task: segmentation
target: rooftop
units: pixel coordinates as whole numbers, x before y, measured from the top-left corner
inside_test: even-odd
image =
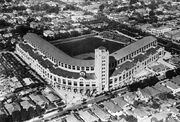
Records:
[[[109,114],[105,112],[96,105],[93,105],[91,110],[99,117],[102,121],[105,120],[107,121],[110,117],[110,114]]]
[[[35,103],[41,106],[45,105],[45,102],[42,97],[39,96],[41,95],[30,94],[29,96],[34,102],[35,100]]]
[[[154,86],[152,87],[162,92],[171,92],[171,90],[164,86],[158,83]]]
[[[172,82],[177,84],[180,85],[180,75],[177,76],[172,78],[171,80]]]
[[[107,108],[107,110],[111,111],[113,113],[119,112],[124,110],[121,109],[123,108],[121,108],[116,104],[111,101],[105,101],[104,103],[103,101],[103,106],[104,104],[105,108]]]
[[[111,54],[110,55],[110,56],[114,56],[116,60],[122,59],[124,57],[128,55],[126,54],[130,54],[134,52],[142,47],[145,47],[143,46],[147,45],[152,42],[156,41],[156,38],[155,38],[151,36],[147,36],[149,37],[145,37],[127,46]]]
[[[80,117],[86,122],[92,122],[100,120],[96,117],[92,115],[87,111],[80,110],[79,112],[78,112]]]
[[[144,88],[146,92],[147,91],[152,95],[150,96],[155,96],[161,93],[160,91],[152,87],[148,87]]]
[[[136,108],[136,110],[135,108],[133,112],[136,117],[140,117],[143,118],[147,116],[148,116],[148,112],[147,114],[143,109],[140,109]]]
[[[82,122],[76,118],[72,113],[70,116],[69,114],[66,118],[66,121],[69,122]]]
[[[143,97],[150,98],[151,96],[151,92],[150,94],[149,90],[145,89],[139,89],[138,93],[139,91],[141,93]]]
[[[75,72],[70,72],[62,69],[58,67],[55,68],[53,63],[47,59],[43,59],[43,56],[39,55],[39,54],[34,52],[30,46],[28,44],[20,43],[19,46],[24,50],[29,53],[29,55],[35,59],[37,59],[40,64],[45,68],[49,69],[52,73],[57,74],[59,76],[61,76],[70,78],[74,77],[72,78],[78,79],[80,76],[80,74]],[[89,79],[93,79],[95,78],[95,74],[93,73],[86,73],[86,77],[84,78]]]
[[[31,103],[28,101],[23,101],[19,103],[21,104],[21,105],[24,109],[28,110],[31,106],[32,107]]]
[[[48,93],[44,95],[49,99],[49,100],[53,102],[60,99],[58,98],[60,97],[58,97],[52,93]]]
[[[144,54],[140,54],[135,57],[134,58],[132,61],[127,61],[121,65],[119,66],[118,67],[113,73],[112,76],[115,76],[122,73],[125,69],[126,71],[132,68],[136,65],[137,62],[141,62],[148,58],[149,56],[150,55],[151,55],[157,52],[157,50],[161,47],[157,46],[156,48],[151,48],[147,50]]]
[[[13,104],[5,104],[5,107],[8,111],[11,116],[13,112],[16,111],[20,111],[21,110],[20,106],[16,103],[11,103]]]
[[[115,75],[121,74],[125,69],[127,71],[128,70],[135,66],[135,63],[128,61],[127,61],[121,65],[113,72],[112,76],[117,76]]]
[[[39,36],[37,34],[29,33],[25,35],[24,38],[25,40],[31,44],[35,44],[36,46],[44,51],[46,51],[46,52],[57,60],[63,63],[77,66],[94,66],[94,61],[92,60],[81,60],[73,58],[68,55],[62,51],[51,44],[47,41],[43,39]]]
[[[176,89],[180,88],[180,86],[177,85],[169,81],[165,83],[166,86],[171,88],[175,90]]]
[[[118,97],[112,99],[119,107],[124,108],[127,104],[128,106],[128,102],[123,99],[123,98],[118,96]]]

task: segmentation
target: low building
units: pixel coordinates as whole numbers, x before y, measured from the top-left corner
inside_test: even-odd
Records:
[[[133,114],[138,120],[138,122],[144,120],[146,118],[148,118],[149,114],[147,113],[142,109],[139,109],[137,108],[133,110]]]
[[[12,116],[13,112],[17,111],[21,111],[21,107],[16,103],[12,103],[10,104],[5,104],[4,106],[8,112],[10,116],[11,114]]]
[[[111,115],[108,113],[102,110],[99,106],[95,105],[93,105],[91,109],[94,114],[99,118],[100,118],[100,120],[105,122],[109,121]]]
[[[120,107],[116,104],[115,104],[111,101],[106,101],[102,103],[106,109],[110,114],[114,116],[118,116],[124,113],[123,112],[123,111],[121,107]]]
[[[150,96],[154,97],[162,93],[162,92],[152,87],[148,87],[144,88],[146,92],[147,91],[152,95]]]
[[[30,107],[36,108],[35,107],[35,106],[30,103],[30,102],[26,100],[21,102],[20,103],[20,104],[24,110],[25,109],[27,112]]]
[[[46,107],[44,106],[49,103],[47,99],[46,101],[44,97],[41,96],[43,95],[40,95],[30,94],[29,97],[38,105],[42,107]]]
[[[135,100],[139,99],[138,98],[137,94],[134,92],[128,92],[123,96],[126,101],[130,104],[133,104]]]
[[[163,84],[165,85],[165,86],[171,90],[173,94],[177,94],[175,93],[180,92],[180,86],[177,85],[169,81]]]
[[[169,38],[173,41],[172,42],[179,45],[180,43],[180,30],[175,30],[173,31],[172,31],[165,33],[165,37],[168,38]]]
[[[52,37],[56,34],[52,31],[50,30],[45,30],[43,33],[44,36],[47,37]]]
[[[80,110],[79,112],[78,112],[80,117],[86,122],[95,122],[99,120],[99,118],[95,116],[94,116],[87,111]]]
[[[172,30],[172,28],[164,26],[160,26],[162,27],[156,28],[152,27],[148,29],[149,32],[154,35],[158,36],[163,35],[163,34]]]
[[[176,84],[180,86],[180,75],[177,76],[172,78],[171,81]]]
[[[123,99],[123,98],[118,96],[118,97],[112,99],[114,103],[118,105],[118,106],[124,110],[130,109],[129,108],[129,103]]]
[[[31,85],[29,84],[35,83],[29,78],[24,78],[23,80],[26,85]]]
[[[162,92],[163,93],[167,93],[171,92],[171,90],[159,83],[156,84],[152,87]]]
[[[140,100],[142,100],[148,102],[151,97],[152,97],[150,93],[147,89],[138,89],[138,91],[136,92]]]
[[[67,122],[82,122],[76,118],[72,113],[71,115],[69,115],[65,118]]]

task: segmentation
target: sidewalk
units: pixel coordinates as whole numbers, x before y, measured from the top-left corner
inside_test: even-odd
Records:
[[[56,88],[53,89],[57,92],[55,93],[59,93],[58,94],[64,101],[67,105],[66,107],[69,108],[67,107],[71,107],[77,104],[79,104],[83,102],[81,101],[85,98],[86,100],[87,97],[77,93],[75,93],[68,91]]]

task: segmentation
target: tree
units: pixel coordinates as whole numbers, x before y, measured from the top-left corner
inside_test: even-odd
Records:
[[[177,68],[175,71],[177,75],[180,75],[180,68]]]
[[[2,122],[6,122],[6,118],[7,118],[6,114],[2,114],[1,116],[0,114],[0,119]]]
[[[175,72],[172,70],[170,70],[165,73],[166,77],[166,78],[171,79],[174,75],[175,77]]]
[[[102,3],[99,7],[99,10],[102,11],[103,11],[103,10],[105,7],[104,3],[103,5]]]
[[[28,116],[28,114],[26,110],[24,109],[23,108],[20,112],[21,117],[21,121],[24,121],[29,119]]]
[[[30,119],[36,116],[35,113],[35,111],[33,107],[29,107],[28,110],[28,118]]]
[[[127,122],[137,122],[137,118],[133,117],[135,116],[129,115],[131,116],[127,116],[126,119]]]
[[[156,76],[153,76],[148,79],[150,79],[149,86],[152,86],[156,84],[159,80]]]
[[[151,107],[154,109],[159,109],[160,105],[154,101],[153,102],[153,103]]]
[[[8,116],[7,117],[5,122],[13,122],[12,115],[10,115]]]
[[[21,116],[19,115],[21,115],[20,112],[21,111],[14,111],[12,114],[12,116],[13,122],[21,122]]]
[[[38,104],[36,107],[36,112],[39,116],[42,115],[43,111],[44,113],[44,109],[42,109]]]

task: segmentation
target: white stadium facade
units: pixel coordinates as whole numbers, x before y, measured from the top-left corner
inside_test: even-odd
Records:
[[[85,60],[72,57],[42,38],[37,35],[32,33],[29,33],[24,36],[24,41],[16,45],[16,53],[33,69],[52,86],[61,89],[67,90],[72,92],[84,94],[88,93],[92,93],[97,94],[127,85],[133,83],[134,75],[164,55],[164,48],[157,46],[157,39],[151,36],[145,37],[137,41],[125,46],[122,48],[111,53],[110,54],[106,47],[101,46],[98,48],[94,49],[94,59]]]

